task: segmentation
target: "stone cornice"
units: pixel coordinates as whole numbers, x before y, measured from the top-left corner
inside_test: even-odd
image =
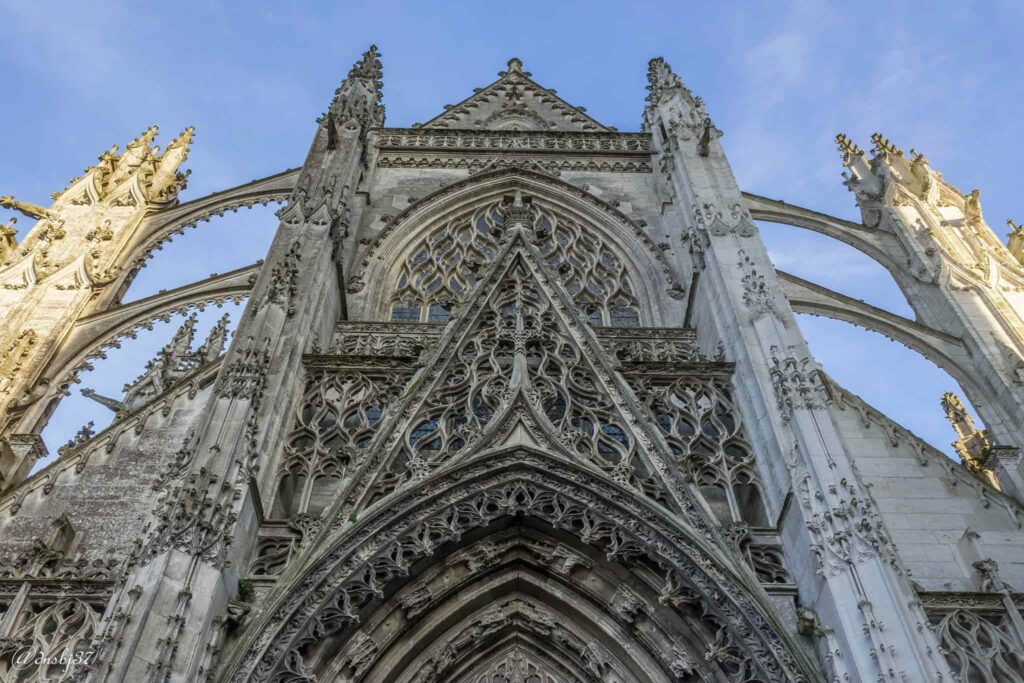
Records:
[[[554,175],[564,171],[615,172],[620,173],[650,173],[652,169],[650,158],[653,153],[651,137],[645,133],[539,131],[493,131],[418,129],[376,129],[375,145],[379,151],[377,168],[429,168],[467,170],[471,173],[512,165],[535,165]]]
[[[649,133],[587,132],[561,131],[481,131],[461,129],[446,130],[401,128],[380,128],[373,131],[374,143],[380,150],[436,150],[474,152],[502,150],[538,154],[613,155],[620,154],[649,156],[653,154],[652,137]]]

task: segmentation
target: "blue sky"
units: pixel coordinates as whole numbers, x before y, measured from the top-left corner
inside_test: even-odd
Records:
[[[872,132],[880,131],[904,149],[915,147],[963,191],[981,187],[985,216],[1003,238],[1005,218],[1024,219],[1019,197],[1021,144],[1020,34],[1024,24],[1024,2],[767,2],[755,3],[629,2],[260,3],[0,2],[0,69],[4,85],[0,191],[40,204],[114,143],[122,146],[150,124],[160,124],[162,145],[187,125],[197,126],[185,200],[301,164],[320,114],[351,64],[371,42],[383,52],[387,124],[399,127],[426,120],[494,79],[510,56],[519,56],[537,80],[606,124],[626,131],[639,129],[648,59],[661,54],[708,104],[742,188],[856,220],[852,197],[842,185],[833,137],[841,130],[865,147]],[[939,395],[955,383],[929,362],[883,338],[834,321],[799,316],[817,359],[844,384],[946,452],[953,435],[939,410]],[[270,209],[257,209],[200,225],[158,253],[128,294],[130,300],[252,262],[263,255],[277,224]],[[906,316],[910,310],[885,270],[844,245],[797,229],[765,226],[763,234],[780,268]],[[83,376],[83,384],[115,396],[172,333],[172,326],[159,326]],[[66,400],[45,433],[52,452],[89,418],[105,425],[111,414],[77,395]],[[221,312],[207,311],[202,323],[210,325]]]

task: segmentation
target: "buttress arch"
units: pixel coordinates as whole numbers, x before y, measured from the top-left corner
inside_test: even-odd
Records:
[[[34,386],[34,390],[13,407],[12,411],[19,417],[21,433],[41,433],[63,397],[67,395],[71,385],[79,382],[78,374],[92,369],[91,361],[106,358],[107,350],[119,348],[123,339],[136,337],[139,330],[150,330],[157,321],[169,321],[172,316],[211,306],[221,307],[226,303],[240,303],[249,293],[262,264],[254,264],[159,293],[83,317],[74,324],[64,344],[46,366]]]
[[[275,174],[162,209],[145,217],[136,236],[120,258],[122,267],[116,280],[106,287],[93,306],[92,311],[97,312],[117,305],[125,295],[137,275],[157,250],[176,234],[181,234],[188,228],[230,211],[285,201],[293,190],[299,174],[299,169],[290,169]]]
[[[794,312],[803,313],[839,320],[883,335],[918,353],[949,373],[972,396],[984,391],[970,370],[971,360],[961,340],[954,336],[855,299],[782,271],[777,271],[787,298]]]
[[[794,312],[807,313],[844,321],[885,336],[920,354],[951,375],[974,405],[985,411],[987,424],[1013,424],[1013,420],[999,401],[992,400],[1001,391],[990,383],[990,379],[977,371],[975,361],[963,340],[958,336],[894,314],[789,274],[779,272],[783,288]],[[918,310],[913,292],[919,291],[912,281],[913,277],[897,258],[906,251],[893,234],[798,206],[744,192],[743,196],[754,219],[811,230],[840,241],[863,253],[887,270],[913,310]]]
[[[910,289],[908,275],[894,254],[902,254],[904,250],[895,235],[881,230],[870,228],[863,224],[839,218],[784,202],[744,192],[743,196],[753,219],[810,230],[840,241],[860,251],[878,263],[889,272],[906,298]]]
[[[362,254],[361,260],[349,266],[354,274],[348,281],[348,290],[353,293],[367,289],[368,295],[361,318],[388,320],[390,300],[404,262],[432,233],[449,221],[480,207],[506,200],[518,192],[528,200],[569,217],[598,238],[622,260],[637,289],[635,293],[640,307],[640,324],[645,327],[664,326],[669,318],[668,311],[659,309],[655,302],[666,302],[666,292],[675,297],[681,296],[681,287],[659,247],[646,235],[641,225],[610,204],[590,193],[561,179],[528,169],[512,167],[478,174],[447,186],[419,200],[392,219]]]
[[[424,608],[435,599],[444,604],[446,597],[428,587],[429,597],[409,598],[410,592],[438,563],[498,531],[520,533],[551,546],[562,538],[562,557],[580,553],[583,563],[600,564],[635,590],[637,600],[684,625],[675,652],[644,650],[660,671],[649,680],[676,680],[686,672],[702,672],[712,681],[820,681],[820,676],[778,621],[756,578],[733,552],[704,537],[670,513],[621,486],[578,465],[529,447],[521,446],[461,462],[373,504],[359,519],[340,515],[326,519],[324,528],[310,540],[305,559],[287,571],[225,656],[221,680],[248,681],[307,680],[344,669],[346,653],[382,648],[359,629],[380,622],[379,610],[394,598],[408,615],[416,604]],[[628,621],[613,604],[601,604],[591,593],[585,604],[610,620],[606,637]],[[583,589],[563,580],[563,599],[544,609],[565,614],[565,596]],[[551,598],[514,581],[530,605]],[[478,612],[454,614],[445,624],[469,623]],[[529,572],[545,576],[534,563]]]

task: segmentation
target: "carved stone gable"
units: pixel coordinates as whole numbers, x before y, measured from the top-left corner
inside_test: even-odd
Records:
[[[456,105],[446,105],[444,112],[422,125],[427,128],[532,131],[606,132],[611,130],[587,115],[585,108],[571,105],[556,95],[556,91],[541,86],[532,80],[530,72],[523,71],[521,59],[513,58],[508,61],[507,69],[499,73],[499,79]]]
[[[437,469],[477,454],[514,445],[538,446],[601,472],[613,480],[669,507],[684,507],[694,524],[707,529],[709,524],[680,483],[668,484],[665,466],[669,450],[631,399],[629,388],[553,272],[540,260],[523,219],[509,218],[502,227],[506,233],[493,264],[485,268],[465,302],[455,309],[451,325],[423,359],[426,365],[375,438],[368,461],[377,471],[358,475],[365,488],[351,501],[361,507],[407,484],[424,479]]]

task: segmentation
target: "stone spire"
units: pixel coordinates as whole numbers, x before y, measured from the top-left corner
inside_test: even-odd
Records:
[[[160,353],[164,356],[173,361],[180,361],[190,354],[195,332],[195,325],[197,321],[197,316],[193,312],[179,328],[170,342],[164,348]]]
[[[199,363],[206,363],[220,356],[225,346],[228,334],[228,326],[231,314],[225,313],[212,328],[203,344],[197,349],[196,353]]]
[[[683,83],[663,57],[657,57],[649,60],[647,77],[648,83],[646,87],[648,94],[645,99],[647,105],[644,118],[647,120],[652,109],[674,92],[679,92],[690,105],[704,110],[702,99],[694,96],[690,90]]]
[[[162,348],[152,360],[148,362],[142,374],[131,383],[124,385],[124,410],[133,410],[166,390],[173,382],[187,374],[195,367],[191,348],[195,333],[196,315],[192,314],[179,328],[169,343]]]
[[[699,156],[708,157],[711,153],[711,143],[722,135],[722,131],[715,127],[701,98],[693,95],[662,57],[657,57],[649,61],[646,105],[643,117],[643,128],[648,131],[660,126],[666,136],[678,136],[684,140],[694,139]],[[663,111],[660,117],[657,110],[660,105],[665,104],[675,95],[679,96],[681,106],[674,113],[666,117]]]
[[[125,152],[118,157],[115,153],[118,149],[116,145],[99,157],[101,163],[112,162],[113,170],[109,180],[112,185],[117,186],[128,176],[152,156],[152,143],[159,131],[158,125],[150,127],[139,136],[127,144]]]
[[[187,185],[188,172],[178,172],[179,166],[187,160],[191,143],[193,139],[195,130],[193,126],[188,126],[183,132],[168,145],[163,154],[154,159],[154,173],[148,184],[149,192],[147,198],[155,202],[160,202],[172,199]]]
[[[155,358],[148,362],[142,375],[124,387],[124,399],[120,401],[100,394],[89,388],[82,389],[80,394],[116,412],[129,411],[142,405],[161,393],[177,381],[203,365],[219,357],[224,349],[228,335],[229,314],[225,313],[209,332],[204,342],[193,352],[191,348],[195,334],[196,314],[191,315],[179,328],[170,342],[159,351]]]
[[[337,89],[328,111],[328,116],[341,121],[356,120],[359,124],[367,127],[384,125],[384,107],[382,103],[383,74],[379,51],[376,45],[372,45],[351,68],[346,78]]]

